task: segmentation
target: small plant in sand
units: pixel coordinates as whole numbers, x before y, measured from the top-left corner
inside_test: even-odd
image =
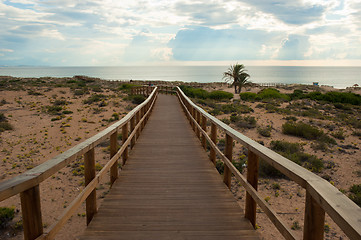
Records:
[[[271,135],[271,133],[272,127],[268,125],[269,126],[264,126],[266,127],[261,126],[257,128],[257,132],[262,136],[266,137],[270,137]]]
[[[353,201],[359,206],[361,207],[361,184],[355,184],[351,186],[349,190],[350,191],[349,198]]]
[[[5,207],[0,207],[0,229],[3,229],[7,227],[10,221],[14,218],[15,212],[14,208],[12,206],[11,208]]]
[[[298,221],[294,221],[291,227],[292,230],[300,230],[301,229],[300,225]]]
[[[332,136],[338,139],[343,140],[345,139],[344,131],[341,129],[340,130],[332,132],[331,135]]]
[[[7,119],[3,113],[0,113],[0,132],[3,132],[9,130],[13,130],[13,126],[9,123]]]

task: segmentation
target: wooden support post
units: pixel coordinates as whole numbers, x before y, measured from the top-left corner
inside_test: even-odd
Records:
[[[306,201],[304,223],[304,234],[303,239],[306,240],[320,240],[324,239],[324,230],[325,216],[325,212],[320,205],[316,202],[308,191],[306,191]]]
[[[217,128],[216,123],[215,125],[212,121],[211,126],[211,137],[210,135],[212,142],[216,144],[217,142]],[[215,150],[211,147],[210,152],[210,159],[214,164],[215,166],[216,164],[216,154]]]
[[[258,156],[254,153],[252,151],[248,150],[248,156],[247,177],[247,182],[251,184],[256,191],[258,188],[258,177],[259,161]],[[254,228],[256,228],[256,209],[257,205],[255,201],[247,191],[246,198],[245,217],[250,220],[250,221]]]
[[[136,123],[136,115],[135,115],[131,118],[130,123],[130,128],[131,134],[134,130],[136,125],[135,121]],[[134,147],[136,138],[136,136],[135,134],[131,140],[131,144],[130,145],[131,149]]]
[[[123,124],[122,131],[122,143],[124,144],[128,138],[128,124],[127,122],[124,126]],[[122,165],[126,165],[125,164],[128,158],[128,147],[126,147],[123,153],[123,158]]]
[[[195,108],[193,107],[191,107],[191,113],[192,117],[196,120]],[[196,125],[194,121],[192,119],[192,126],[194,133],[196,130]]]
[[[140,112],[139,110],[136,114],[136,124],[137,126],[140,121]],[[138,139],[140,135],[140,128],[138,128],[137,131],[136,135],[136,139]]]
[[[110,158],[112,158],[117,152],[117,148],[118,146],[117,141],[118,131],[115,131],[110,137]],[[113,184],[118,177],[118,161],[117,161],[111,166],[110,171],[110,184],[113,185]]]
[[[145,107],[144,105],[141,109],[141,118],[143,118],[145,114]],[[145,125],[145,121],[143,121],[141,125],[141,130],[143,130]]]
[[[232,163],[233,147],[233,138],[227,134],[226,133],[225,148],[225,155]],[[227,166],[228,165],[224,164],[224,177],[223,182],[229,187],[227,188],[231,188],[231,176],[232,174],[230,170]]]
[[[196,111],[196,121],[200,126],[200,115],[199,111]],[[196,130],[196,134],[199,139],[200,139],[200,131],[197,125]]]
[[[85,182],[85,186],[86,186],[94,179],[95,175],[95,164],[94,147],[84,154],[84,168]],[[88,226],[93,217],[96,213],[97,212],[96,195],[96,189],[94,189],[87,198],[86,201],[86,211],[87,224]]]
[[[43,229],[41,212],[40,195],[39,185],[35,186],[20,193],[21,202],[22,214],[24,233],[24,240],[32,240],[38,237],[43,234]]]
[[[201,125],[203,130],[206,131],[207,131],[207,121],[205,116],[201,115]],[[202,133],[202,145],[205,150],[207,149],[206,138]]]

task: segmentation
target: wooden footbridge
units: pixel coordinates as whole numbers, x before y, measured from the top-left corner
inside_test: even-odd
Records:
[[[86,201],[87,229],[77,234],[77,239],[243,239],[261,239],[256,230],[256,205],[260,207],[286,239],[296,239],[292,231],[278,216],[257,192],[259,158],[263,159],[300,185],[306,189],[306,202],[304,222],[304,239],[323,239],[325,213],[327,213],[351,239],[361,239],[361,209],[326,181],[276,153],[246,137],[210,115],[190,101],[178,87],[173,94],[158,94],[162,92],[169,92],[170,88],[144,88],[133,89],[135,93],[149,95],[148,99],[119,121],[98,134],[58,156],[14,178],[0,183],[0,201],[20,193],[25,239],[54,239],[56,234],[82,203]],[[85,173],[85,188],[64,211],[58,221],[44,231],[42,223],[39,184],[78,157],[84,155]],[[247,179],[231,163],[234,140],[248,148]],[[110,140],[110,160],[96,176],[94,147],[106,139]],[[245,210],[240,207],[229,190],[232,174],[247,191]],[[98,209],[96,201],[96,187],[109,170],[112,188]],[[217,130],[224,130],[226,146],[224,153],[217,148]],[[217,155],[225,164],[223,179],[214,167]],[[122,146],[117,146],[117,134],[122,131]],[[123,167],[119,174],[118,164],[120,160]],[[205,150],[207,146],[211,147],[209,155]]]

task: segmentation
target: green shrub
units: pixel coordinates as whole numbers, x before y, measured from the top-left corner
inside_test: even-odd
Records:
[[[6,228],[8,224],[14,217],[15,213],[14,208],[2,207],[0,207],[0,229],[2,229]]]
[[[140,104],[146,100],[146,97],[142,95],[133,95],[132,97],[131,95],[132,103],[139,105],[137,104]]]
[[[291,96],[289,97],[293,100],[300,99],[304,96],[304,92],[303,91],[299,89],[295,89],[293,93],[288,95]]]
[[[257,100],[256,99],[257,95],[256,93],[248,92],[243,92],[245,93],[240,93],[240,98],[245,101]]]
[[[302,150],[301,145],[297,143],[293,143],[284,141],[279,141],[279,140],[277,141],[272,141],[270,144],[271,149],[277,152],[280,152],[290,154],[297,153],[301,151]]]
[[[350,191],[349,198],[353,201],[359,206],[361,207],[361,184],[355,184],[351,186],[349,190]]]
[[[233,94],[228,92],[218,90],[216,91],[211,91],[213,92],[209,93],[208,98],[216,100],[228,100],[233,98]]]
[[[262,159],[260,159],[259,166],[259,176],[262,177],[282,178],[283,178],[286,176],[283,174],[275,168],[267,163],[267,162]]]
[[[0,113],[0,122],[6,121],[6,118],[4,114],[2,113]]]
[[[311,155],[303,152],[303,149],[301,145],[297,143],[292,143],[284,141],[272,141],[270,145],[272,150],[273,150],[280,154],[286,158],[314,172],[319,172],[323,169],[324,165],[322,160],[318,158],[314,155]],[[283,174],[275,172],[278,170],[274,169],[267,169],[268,171],[269,172],[277,176],[283,176],[281,175]]]
[[[106,96],[102,94],[94,94],[92,95],[87,99],[82,102],[85,104],[91,104],[95,102],[99,102],[107,98],[106,97]]]
[[[297,122],[288,121],[282,125],[282,132],[285,134],[301,137],[310,140],[314,140],[324,135],[323,131],[322,131],[317,128],[302,122]]]
[[[63,107],[61,106],[47,106],[47,111],[48,113],[53,115],[60,114],[60,111],[64,110],[63,109]]]
[[[13,127],[10,123],[6,122],[0,122],[0,132],[3,132],[7,130],[13,130]]]
[[[55,106],[60,106],[65,105],[68,103],[64,100],[55,100],[53,104]]]
[[[244,117],[234,114],[230,116],[230,121],[236,125],[237,127],[242,128],[255,128],[256,126],[256,121],[255,117],[251,116],[246,116]]]
[[[138,85],[133,84],[125,83],[124,83],[120,85],[119,90],[128,90]]]
[[[232,104],[225,104],[221,105],[220,110],[224,113],[228,114],[229,113],[249,113],[254,111],[254,110],[246,105],[238,104],[234,104],[234,103]]]
[[[338,109],[340,109],[348,111],[352,110],[353,109],[349,106],[341,103],[334,103],[334,107]]]
[[[260,100],[269,99],[277,99],[290,100],[290,97],[285,94],[281,94],[279,91],[279,90],[272,88],[268,88],[260,91],[257,95],[257,99],[262,99]]]
[[[332,136],[338,139],[343,140],[345,139],[344,131],[341,129],[340,130],[332,132],[331,135]]]
[[[271,132],[272,128],[271,126],[261,127],[261,126],[257,128],[257,132],[262,136],[266,137],[270,137],[271,136]]]
[[[324,94],[323,94],[319,92],[312,92],[303,96],[307,98],[314,100],[319,100],[334,103],[343,103],[355,105],[361,105],[361,95],[352,93],[340,92],[328,92]]]

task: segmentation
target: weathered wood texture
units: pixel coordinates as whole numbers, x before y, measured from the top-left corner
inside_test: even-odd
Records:
[[[247,137],[216,118],[197,106],[177,87],[178,96],[186,107],[185,112],[191,112],[193,119],[189,120],[195,125],[196,131],[200,131],[204,134],[201,126],[197,125],[195,116],[199,113],[207,118],[210,123],[216,125],[219,129],[224,131],[230,138],[240,143],[256,156],[262,159],[283,173],[302,187],[305,188],[309,197],[306,202],[305,221],[305,240],[308,236],[313,235],[315,239],[322,239],[324,215],[326,212],[344,232],[350,239],[361,239],[361,209],[345,195],[325,180],[295,163],[275,152]],[[245,179],[234,166],[231,162],[231,157],[227,155],[227,151],[223,154],[212,141],[212,138],[207,137],[210,146],[216,151],[226,166],[224,175],[227,176],[229,169],[242,184],[247,192],[246,217],[250,219],[254,225],[256,217],[254,209],[256,203],[261,207],[283,236],[287,239],[297,239],[294,235],[282,220],[278,217],[276,213],[261,197],[257,192],[256,186],[257,178],[256,168],[258,163],[250,169],[253,173]]]
[[[249,221],[244,218],[243,212],[223,182],[193,131],[181,109],[175,96],[167,95],[159,95],[156,105],[150,118],[120,175],[86,230],[78,239],[236,239],[259,239],[258,235],[253,229]]]

